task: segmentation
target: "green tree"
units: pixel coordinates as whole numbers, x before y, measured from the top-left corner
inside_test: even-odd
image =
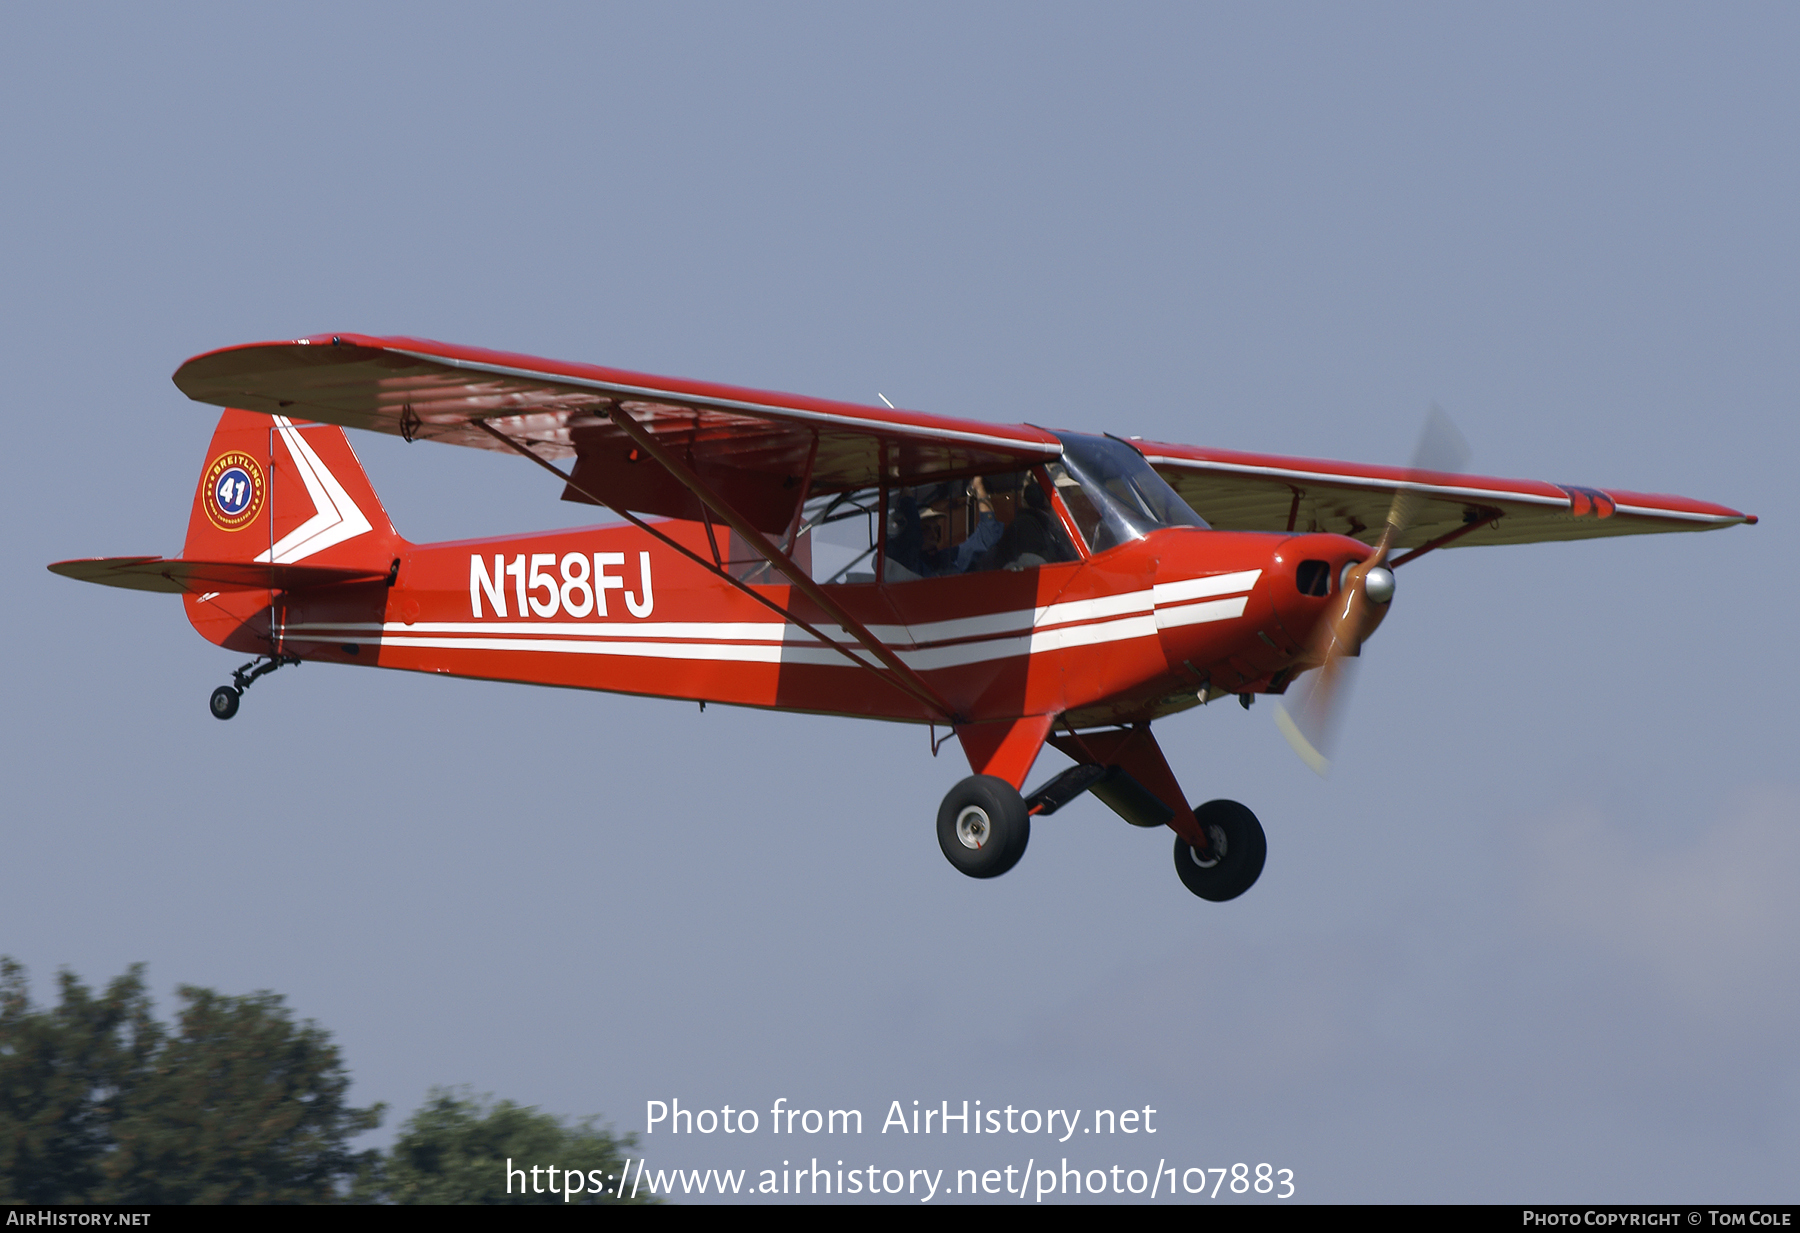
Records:
[[[354,1193],[361,1200],[405,1204],[562,1204],[569,1170],[580,1176],[582,1189],[566,1200],[571,1203],[651,1202],[649,1196],[622,1199],[611,1193],[626,1174],[625,1151],[636,1143],[630,1134],[616,1137],[595,1127],[592,1117],[570,1127],[555,1116],[488,1097],[477,1099],[465,1091],[434,1088],[425,1103],[408,1121],[391,1149],[365,1177]],[[547,1167],[557,1168],[556,1190],[550,1190]],[[508,1194],[508,1162],[515,1171]],[[591,1186],[594,1181],[602,1183],[598,1193]]]
[[[165,1040],[150,1070],[122,1096],[113,1129],[116,1147],[106,1163],[105,1201],[159,1203],[281,1203],[329,1201],[367,1165],[372,1153],[351,1153],[347,1140],[380,1124],[382,1107],[354,1108],[346,1100],[350,1080],[327,1033],[309,1021],[296,1025],[279,995],[266,992],[232,998],[204,989],[184,985],[178,1031]]]
[[[350,1080],[327,1033],[309,1021],[296,1024],[280,997],[268,992],[233,998],[190,986],[178,990],[183,1006],[172,1032],[153,1019],[140,964],[113,982],[98,1000],[69,972],[60,974],[61,1000],[56,1010],[37,1011],[30,1006],[22,967],[0,958],[0,1199],[37,1202],[275,1203],[332,1201],[358,1175],[373,1167],[377,1152],[351,1153],[349,1138],[379,1125],[382,1108],[354,1109],[345,1100]]]
[[[8,957],[0,956],[0,1201],[40,1203],[80,1202],[103,1190],[106,1180],[101,1168],[112,1146],[111,1128],[122,1098],[136,1086],[161,1040],[161,1028],[153,1019],[139,964],[113,981],[98,999],[69,972],[60,973],[61,1000],[55,1011],[34,1011],[30,1005],[25,969]]]

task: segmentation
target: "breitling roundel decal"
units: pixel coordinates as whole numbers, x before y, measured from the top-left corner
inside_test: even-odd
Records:
[[[253,522],[261,510],[264,498],[264,484],[261,469],[252,457],[240,451],[229,451],[216,458],[208,467],[203,478],[202,500],[211,521],[221,529],[229,531],[239,530]]]

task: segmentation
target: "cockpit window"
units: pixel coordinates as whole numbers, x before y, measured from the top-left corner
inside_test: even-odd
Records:
[[[888,490],[883,582],[889,583],[994,570],[1019,571],[1053,563],[1077,560],[1079,555],[1033,471],[1017,471]]]
[[[1132,447],[1116,439],[1058,432],[1065,449],[1061,461],[1048,466],[1058,491],[1092,550],[1098,552],[1166,527],[1193,527],[1207,530],[1208,526]]]

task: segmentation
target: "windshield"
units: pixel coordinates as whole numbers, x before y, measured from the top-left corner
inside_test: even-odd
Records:
[[[1209,527],[1152,468],[1141,454],[1126,443],[1110,438],[1057,432],[1064,447],[1062,460],[1048,466],[1058,491],[1093,551],[1098,552],[1164,527]]]

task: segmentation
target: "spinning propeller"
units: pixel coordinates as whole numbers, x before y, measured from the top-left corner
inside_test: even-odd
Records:
[[[1469,451],[1465,440],[1447,416],[1434,406],[1426,419],[1406,480],[1395,491],[1381,537],[1368,559],[1344,569],[1327,618],[1318,626],[1309,662],[1319,665],[1317,674],[1303,680],[1292,694],[1292,712],[1278,701],[1274,712],[1277,725],[1305,763],[1323,778],[1331,768],[1328,753],[1350,691],[1351,660],[1359,654],[1361,643],[1380,622],[1395,591],[1394,572],[1386,563],[1415,518],[1421,498],[1411,484],[1428,472],[1460,472],[1467,463]]]

